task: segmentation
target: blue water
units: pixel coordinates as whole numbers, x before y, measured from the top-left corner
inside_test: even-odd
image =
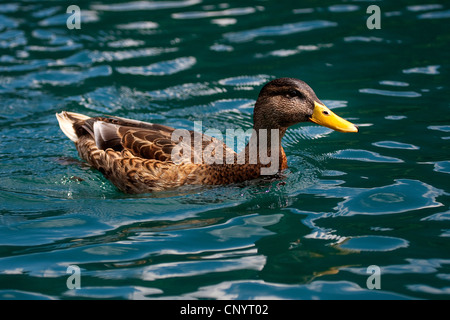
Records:
[[[430,299],[450,298],[450,154],[449,150],[450,122],[448,93],[450,81],[450,5],[443,1],[377,1],[381,14],[381,29],[367,29],[367,8],[371,2],[329,0],[318,2],[243,1],[235,2],[194,0],[152,1],[77,2],[81,10],[81,29],[67,29],[66,1],[30,1],[0,3],[0,299]],[[344,134],[311,124],[300,124],[289,129],[283,141],[290,166],[282,180],[260,180],[238,185],[199,188],[141,195],[125,195],[79,158],[72,142],[60,131],[54,113],[64,110],[92,115],[110,114],[192,130],[194,121],[201,121],[205,129],[251,128],[253,104],[263,84],[272,79],[285,76],[299,78],[310,84],[321,100],[335,112],[360,126],[359,134]],[[80,289],[70,288],[72,274],[66,272],[71,265],[79,267]],[[369,289],[372,264],[379,267],[380,288]]]

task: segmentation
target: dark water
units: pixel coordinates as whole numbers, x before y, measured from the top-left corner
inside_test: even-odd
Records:
[[[217,1],[183,0],[175,1],[75,2],[81,9],[81,29],[67,29],[66,1],[9,1],[0,3],[0,299],[206,298],[215,299],[448,299],[450,295],[450,179],[450,117],[449,113],[450,47],[450,5],[443,1],[376,1],[381,10],[381,29],[368,29],[366,9],[372,2],[322,1],[283,2],[279,1]],[[110,114],[190,129],[195,121],[202,121],[204,129],[251,128],[253,104],[262,85],[273,78],[287,76],[303,79],[313,87],[319,98],[337,113],[360,126],[360,134],[344,134],[311,124],[297,125],[289,130],[283,141],[290,167],[283,181],[265,181],[163,194],[132,196],[119,193],[103,176],[80,161],[74,146],[60,131],[54,113],[66,110],[92,115]],[[70,289],[67,285],[69,264],[80,267],[81,289]],[[369,279],[371,264],[380,267],[379,277]],[[379,279],[380,289],[367,287]]]

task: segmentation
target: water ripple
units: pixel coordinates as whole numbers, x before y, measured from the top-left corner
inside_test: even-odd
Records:
[[[394,141],[379,141],[371,144],[378,147],[393,149],[416,150],[418,150],[421,148],[420,147],[410,144],[402,143]]]
[[[440,11],[424,13],[419,15],[418,18],[421,19],[445,19],[450,18],[450,10],[446,10],[444,11]]]
[[[268,300],[287,299],[307,299],[312,300],[323,299],[325,300],[338,298],[343,299],[408,299],[407,296],[400,295],[378,290],[371,290],[365,289],[354,283],[346,281],[338,281],[334,282],[324,281],[312,281],[311,283],[300,285],[291,285],[272,283],[260,280],[249,281],[245,280],[239,281],[227,281],[213,285],[200,287],[198,291],[184,295],[186,299],[220,299],[233,300],[264,299]]]
[[[145,104],[147,96],[143,93],[134,90],[134,91],[127,87],[100,87],[91,92],[85,94],[81,96],[67,98],[68,101],[75,101],[87,108],[101,113],[114,114],[122,110],[133,110],[137,106]]]
[[[414,91],[398,91],[384,90],[368,88],[362,88],[364,89],[359,89],[359,92],[364,93],[380,95],[385,96],[392,96],[397,97],[414,98],[423,96],[419,93]]]
[[[118,29],[129,30],[140,30],[155,29],[159,27],[159,26],[157,23],[149,21],[139,21],[137,22],[133,22],[125,24],[118,24],[117,27]]]
[[[68,15],[64,13],[59,15],[49,17],[39,22],[38,25],[42,27],[57,26],[66,26]],[[96,11],[83,10],[82,19],[83,24],[85,23],[89,23],[98,22],[100,19]]]
[[[222,27],[224,27],[236,24],[237,23],[237,19],[233,18],[219,18],[217,19],[213,19],[212,18],[211,23],[216,24]]]
[[[407,10],[410,11],[414,12],[431,10],[440,9],[444,7],[440,4],[425,4],[423,5],[415,5],[407,6]]]
[[[316,45],[300,45],[295,48],[291,49],[277,49],[264,54],[259,53],[254,56],[257,58],[263,58],[269,56],[282,57],[286,57],[298,54],[305,52],[308,52],[317,51],[323,48],[329,48],[333,46],[332,44],[318,44]]]
[[[160,279],[186,277],[192,277],[210,273],[215,273],[228,272],[238,270],[261,270],[266,262],[266,258],[260,254],[256,256],[250,256],[233,259],[224,259],[197,261],[188,262],[166,263],[158,265],[154,265],[144,268],[141,272],[138,277],[148,281],[152,281]]]
[[[415,73],[432,75],[436,75],[440,73],[438,70],[440,67],[440,65],[429,65],[431,66],[421,67],[417,67],[403,70],[403,73],[407,74],[411,74]]]
[[[334,22],[319,20],[315,20],[311,21],[307,21],[303,22],[292,23],[276,26],[271,26],[253,29],[244,31],[236,32],[225,33],[223,36],[231,42],[239,43],[252,41],[256,38],[266,36],[278,36],[294,34],[296,33],[309,31],[322,28],[332,27],[336,27],[338,24]]]
[[[109,42],[106,44],[110,47],[115,48],[126,48],[140,46],[146,43],[142,40],[138,40],[132,39],[126,38],[128,39],[121,39],[114,41]]]
[[[92,51],[84,50],[78,52],[73,55],[63,59],[59,59],[51,65],[61,65],[65,66],[76,65],[88,66],[94,63],[110,62],[115,61],[120,61],[137,58],[158,56],[165,53],[176,52],[179,50],[176,48],[165,48],[152,47],[148,48],[144,48],[123,50],[109,51],[100,51],[96,50]]]
[[[397,158],[380,155],[379,153],[374,152],[366,150],[354,149],[347,149],[345,150],[341,150],[332,155],[334,158],[341,159],[354,160],[366,162],[376,162],[397,163],[401,163],[405,161]]]
[[[424,274],[435,273],[439,271],[439,269],[448,264],[450,264],[450,260],[446,259],[416,259],[409,258],[405,259],[406,263],[400,264],[391,265],[383,266],[381,270],[382,274],[388,275],[389,274],[399,275],[404,274]],[[347,267],[345,270],[359,274],[367,274],[366,268]]]
[[[121,12],[126,11],[156,10],[174,8],[180,8],[190,6],[201,3],[203,0],[184,0],[180,1],[135,1],[122,3],[112,4],[97,4],[91,5],[91,8],[96,10],[103,11],[117,11]]]
[[[344,37],[344,41],[347,42],[382,42],[383,40],[383,38],[376,37],[372,36],[371,37],[361,36],[347,36],[349,37]]]
[[[394,86],[401,87],[405,87],[409,86],[409,83],[405,82],[399,81],[384,80],[379,82],[379,83],[383,85]]]
[[[436,201],[437,197],[443,194],[443,191],[424,183],[416,180],[400,179],[394,184],[362,191],[346,200],[338,204],[338,215],[351,216],[357,214],[371,215],[390,214],[396,214],[413,210],[417,210],[442,206],[442,203]]]
[[[79,289],[75,290],[69,290],[62,294],[68,297],[72,297],[96,299],[123,299],[138,300],[149,299],[151,296],[164,293],[161,289],[145,287],[137,286],[101,286],[103,287],[88,286],[86,287],[84,286]]]
[[[394,237],[380,236],[360,236],[356,237],[352,237],[339,244],[339,248],[347,250],[364,251],[392,251],[401,248],[405,248],[409,246],[409,242],[403,239]]]
[[[450,210],[445,212],[440,212],[426,217],[421,219],[421,221],[449,221],[450,219]],[[448,229],[447,232],[448,234]]]
[[[386,118],[384,119],[397,121],[400,120],[407,119],[407,116],[401,115],[389,115],[384,117]]]
[[[0,30],[14,28],[18,27],[19,25],[18,21],[15,19],[10,18],[2,14],[0,14]],[[0,10],[0,12],[5,12],[1,10]]]
[[[221,93],[226,92],[226,90],[212,84],[206,83],[184,83],[184,84],[157,90],[146,92],[153,99],[162,101],[175,99],[178,100],[185,100],[197,97],[204,96],[210,96]]]
[[[11,79],[2,85],[3,88],[0,91],[8,92],[21,88],[38,88],[44,85],[50,85],[58,87],[71,85],[79,83],[91,78],[111,76],[112,70],[110,66],[102,65],[104,66],[97,66],[79,71],[75,71],[72,69],[65,69],[41,71],[30,73],[24,76],[16,77],[15,79]]]
[[[443,22],[450,17],[448,5],[412,1],[383,8],[382,30],[366,30],[366,5],[350,1],[304,5],[274,1],[233,3],[196,0],[127,0],[97,1],[81,6],[81,29],[69,30],[66,26],[68,15],[63,1],[8,1],[0,3],[0,178],[0,299],[311,299],[444,298],[448,296],[450,219],[448,186],[450,125],[447,116],[448,34]],[[123,195],[100,173],[89,168],[58,127],[54,113],[66,110],[91,115],[110,114],[192,130],[195,119],[203,121],[202,130],[251,129],[254,103],[261,87],[271,79],[286,76],[302,78],[312,85],[326,104],[362,127],[360,134],[346,135],[321,126],[304,124],[288,129],[283,142],[290,166],[280,177],[221,187],[201,186],[145,195]],[[382,267],[383,290],[368,290],[365,286],[369,261]],[[82,289],[66,290],[67,265],[78,264],[82,271]],[[385,135],[374,134],[388,125]]]
[[[439,161],[434,163],[434,168],[433,170],[437,172],[446,173],[450,174],[450,161]]]
[[[47,7],[43,9],[39,10],[36,11],[32,13],[32,16],[36,18],[40,18],[49,17],[57,13],[57,12],[61,10],[61,7],[57,6],[53,7]]]
[[[7,30],[7,31],[0,33],[0,48],[6,49],[7,48],[12,48],[25,45],[27,44],[27,39],[26,39],[24,31],[20,30]]]
[[[242,8],[235,8],[227,9],[220,11],[193,11],[189,12],[177,13],[172,14],[172,18],[177,19],[192,19],[205,18],[214,17],[231,16],[235,16],[251,14],[256,12],[256,9],[253,7],[244,7]]]
[[[170,75],[189,69],[197,63],[197,58],[190,56],[192,57],[182,57],[171,60],[164,61],[152,64],[148,66],[124,67],[117,67],[116,69],[119,73],[126,74],[139,75],[148,76],[152,75],[155,76]]]
[[[52,300],[57,299],[49,295],[40,294],[38,293],[30,292],[19,290],[0,290],[0,299],[3,300]]]
[[[17,3],[8,3],[4,4],[0,4],[0,11],[6,13],[16,12],[19,8],[19,4]]]
[[[440,125],[438,126],[434,125],[432,126],[428,126],[428,129],[433,130],[435,130],[443,132],[450,132],[450,125]]]
[[[218,81],[221,85],[230,86],[235,86],[239,87],[244,86],[260,86],[265,83],[270,79],[272,78],[271,76],[267,75],[256,75],[254,76],[240,76],[222,79]]]
[[[331,12],[352,12],[357,11],[361,8],[359,6],[355,5],[341,4],[343,5],[333,5],[328,7],[328,10]]]

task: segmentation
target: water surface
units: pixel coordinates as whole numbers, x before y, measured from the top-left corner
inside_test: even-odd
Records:
[[[21,1],[0,3],[0,299],[204,299],[448,299],[450,295],[450,189],[449,42],[450,6],[442,1],[430,4],[419,1],[376,1],[381,10],[381,29],[369,30],[366,25],[368,3],[356,1],[289,2],[269,1],[242,1],[236,2],[189,0],[165,1],[76,2],[81,9],[81,29],[67,29],[66,1]],[[301,124],[289,129],[283,141],[290,167],[282,180],[265,180],[230,186],[204,187],[147,195],[124,195],[102,176],[79,159],[73,143],[60,131],[54,113],[66,110],[90,115],[111,114],[192,130],[193,121],[201,121],[205,129],[251,128],[253,104],[262,85],[273,78],[289,76],[307,81],[325,104],[360,127],[360,134],[344,134],[311,124]],[[373,264],[381,268],[381,290],[367,288],[367,268]],[[67,288],[68,265],[77,265],[81,271],[81,289]]]

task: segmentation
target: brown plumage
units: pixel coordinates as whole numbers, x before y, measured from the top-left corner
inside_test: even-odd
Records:
[[[281,144],[281,140],[288,127],[296,123],[310,121],[344,132],[356,132],[357,128],[352,124],[338,117],[323,105],[309,86],[301,80],[289,78],[280,78],[270,82],[262,88],[254,108],[254,129],[250,142],[239,156],[219,140],[192,131],[178,130],[163,125],[149,123],[117,117],[92,117],[64,111],[56,115],[62,130],[75,144],[81,158],[99,171],[124,193],[143,193],[170,189],[184,185],[210,185],[229,184],[257,178],[268,173],[273,174],[287,168],[287,159]],[[201,145],[195,145],[196,141],[201,141]]]

